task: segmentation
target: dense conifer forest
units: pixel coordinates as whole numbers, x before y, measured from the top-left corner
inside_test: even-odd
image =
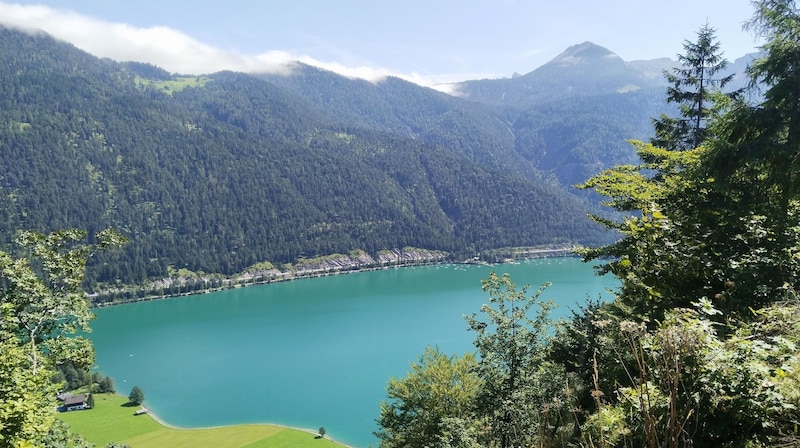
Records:
[[[101,60],[45,35],[2,29],[0,136],[0,204],[2,241],[11,241],[18,228],[47,232],[62,228],[117,229],[130,240],[121,250],[99,254],[91,260],[86,285],[92,290],[97,282],[135,284],[167,275],[170,268],[231,275],[259,262],[292,263],[301,258],[360,250],[368,252],[411,246],[444,251],[465,258],[499,247],[598,243],[607,237],[604,230],[584,218],[592,207],[534,165],[551,166],[555,151],[538,161],[523,138],[515,143],[508,112],[392,79],[376,84],[350,80],[308,67],[298,67],[300,75],[282,79],[228,72],[192,77],[169,74],[152,65]],[[327,97],[317,102],[297,92],[297,85],[319,90],[324,84]],[[560,171],[571,171],[568,162]]]

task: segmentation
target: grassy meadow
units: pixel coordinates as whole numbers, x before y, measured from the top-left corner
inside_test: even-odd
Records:
[[[142,88],[148,86],[152,86],[160,90],[169,95],[182,90],[188,87],[202,87],[211,79],[206,76],[192,76],[176,77],[170,80],[158,81],[145,79],[137,76],[135,80],[136,84]]]
[[[73,430],[101,448],[110,442],[125,442],[133,448],[190,447],[253,448],[322,448],[326,447],[339,448],[345,446],[329,440],[316,438],[314,434],[301,430],[270,425],[243,425],[201,429],[181,429],[164,426],[148,414],[134,415],[139,406],[127,406],[127,398],[112,394],[94,394],[95,408],[90,410],[59,413],[58,417],[71,426]]]

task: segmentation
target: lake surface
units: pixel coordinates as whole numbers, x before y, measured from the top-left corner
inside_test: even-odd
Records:
[[[574,258],[552,258],[492,266],[468,265],[441,265],[381,270],[285,282],[172,299],[121,305],[97,310],[92,332],[99,370],[113,377],[117,391],[126,396],[135,384],[144,390],[147,406],[167,423],[182,427],[201,427],[248,423],[272,423],[316,429],[324,425],[330,437],[355,447],[378,446],[373,434],[389,377],[403,377],[427,345],[437,345],[449,355],[472,351],[473,334],[468,331],[462,315],[477,312],[488,297],[480,287],[491,271],[508,272],[518,287],[529,283],[531,293],[547,280],[554,284],[541,296],[559,303],[554,316],[568,316],[570,308],[619,284],[611,277],[595,277],[591,267]]]

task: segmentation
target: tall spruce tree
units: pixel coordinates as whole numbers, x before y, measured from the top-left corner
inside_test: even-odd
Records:
[[[763,90],[763,101],[755,106],[738,100],[729,106],[730,110],[714,126],[715,137],[710,141],[709,152],[699,177],[713,179],[716,193],[724,201],[722,210],[759,236],[759,247],[770,257],[757,257],[752,243],[742,249],[739,258],[727,257],[752,270],[747,284],[757,283],[761,285],[759,296],[766,300],[797,296],[800,292],[800,260],[797,255],[800,244],[800,128],[800,12],[793,0],[762,0],[754,2],[756,10],[753,19],[744,26],[766,42],[762,47],[763,55],[748,67],[751,88]]]
[[[733,78],[733,74],[722,77],[714,77],[727,67],[728,61],[723,56],[715,36],[715,29],[707,23],[698,31],[696,42],[685,40],[683,46],[685,53],[677,55],[680,66],[664,74],[670,86],[667,90],[667,102],[679,104],[680,117],[671,117],[663,113],[660,118],[653,120],[656,135],[651,141],[654,145],[674,150],[683,150],[697,148],[705,140],[708,120],[713,114],[713,92],[722,90]],[[729,95],[736,95],[736,91]]]
[[[596,219],[624,235],[619,242],[586,252],[590,258],[610,260],[602,269],[618,276],[622,285],[615,300],[591,321],[599,324],[604,336],[595,338],[599,354],[582,367],[594,369],[596,411],[587,418],[583,435],[606,446],[701,447],[736,446],[800,446],[797,428],[798,364],[784,362],[791,357],[797,360],[800,337],[797,306],[800,295],[800,75],[800,12],[791,0],[758,0],[754,18],[747,26],[765,41],[763,56],[749,67],[750,84],[763,90],[757,105],[715,94],[720,113],[709,116],[708,129],[700,147],[680,152],[635,142],[642,164],[638,166],[621,166],[602,172],[584,184],[607,197],[606,204],[628,215],[618,222]],[[618,375],[618,365],[625,366],[625,375]],[[609,376],[617,386],[607,387]]]

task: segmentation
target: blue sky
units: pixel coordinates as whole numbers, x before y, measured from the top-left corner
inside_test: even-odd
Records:
[[[392,74],[425,85],[473,79],[507,77],[532,71],[574,44],[590,41],[607,48],[626,60],[672,57],[681,52],[683,39],[693,39],[697,30],[707,22],[716,29],[726,57],[732,60],[754,50],[758,42],[740,26],[753,15],[750,0],[303,0],[190,0],[52,0],[0,2],[0,23],[27,28],[39,28],[96,55],[113,59],[151,62],[173,72],[197,74],[226,69],[246,71],[271,71],[284,69],[287,61],[297,60],[345,74],[371,79]]]

